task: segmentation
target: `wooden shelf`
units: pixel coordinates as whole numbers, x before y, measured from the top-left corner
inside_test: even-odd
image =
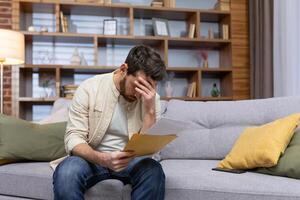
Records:
[[[134,5],[127,3],[120,3],[102,4],[96,3],[82,2],[78,2],[68,1],[70,2],[64,1],[59,2],[56,0],[17,0],[18,2],[25,3],[37,3],[50,4],[69,5],[89,6],[98,8],[101,7],[110,9],[115,8],[131,8],[141,10],[160,11],[168,11],[187,12],[192,12],[199,11],[204,13],[215,14],[229,14],[232,12],[228,11],[224,11],[211,9],[202,9],[182,8],[178,8],[162,7],[158,7],[144,6]]]
[[[82,66],[70,65],[50,64],[23,64],[25,65],[21,65],[20,68],[37,68],[54,69],[58,68],[63,69],[89,69],[110,70],[114,70],[118,68],[118,66]],[[188,71],[194,72],[198,71],[207,72],[221,72],[219,73],[226,72],[232,72],[232,68],[223,67],[217,68],[213,68],[193,67],[167,67],[167,70],[170,71],[178,72],[183,71]]]
[[[231,40],[215,39],[196,39],[178,38],[169,38],[168,41],[168,43],[171,48],[174,47],[180,47],[197,48],[195,49],[201,48],[214,49],[218,49],[227,46],[231,44]]]
[[[205,28],[201,23],[209,23],[228,24],[231,31],[231,11],[200,9],[140,6],[123,3],[102,4],[96,3],[71,2],[56,0],[12,0],[14,4],[18,4],[13,11],[14,15],[13,25],[15,30],[23,30],[26,42],[26,63],[35,63],[44,62],[55,58],[56,63],[68,63],[74,52],[74,48],[78,49],[79,53],[84,55],[89,66],[79,66],[59,64],[26,64],[20,67],[19,96],[38,96],[39,90],[36,89],[32,79],[38,79],[49,72],[55,78],[55,98],[43,98],[21,97],[17,100],[20,104],[21,115],[30,118],[32,105],[50,105],[61,95],[61,86],[67,84],[77,84],[90,76],[113,71],[120,66],[104,66],[113,65],[123,60],[124,50],[129,49],[133,46],[142,44],[150,46],[159,52],[167,67],[167,72],[174,72],[177,83],[184,84],[196,82],[196,97],[192,98],[184,96],[176,97],[160,97],[164,100],[176,99],[188,101],[216,101],[233,99],[233,83],[232,52],[233,40],[213,39],[208,39],[201,37]],[[146,26],[153,18],[160,18],[170,20],[170,30],[172,30],[172,23],[178,22],[183,28],[179,28],[175,25],[176,31],[171,33],[172,37],[153,36]],[[190,60],[190,53],[198,53],[199,50],[207,50],[219,59],[215,64],[222,66],[218,68],[190,67],[200,65],[201,60]],[[123,29],[118,29],[118,35],[103,35],[101,28],[102,18],[117,18],[115,17],[128,18],[124,21],[118,21]],[[217,80],[220,85],[222,98],[202,97],[203,94],[207,95],[207,89],[213,80]],[[67,18],[71,30],[81,32],[60,32],[60,10]],[[49,32],[33,32],[25,31],[30,25],[39,26],[44,25],[48,27]],[[195,39],[185,36],[190,24],[195,24]],[[34,24],[32,13],[43,13],[38,25]],[[185,54],[179,67],[172,67],[177,65],[177,58],[180,59],[181,53]],[[46,55],[52,58],[42,58],[43,52],[47,48],[51,49]],[[139,23],[146,27],[139,27],[146,32],[141,33],[138,31]],[[89,24],[82,25],[86,19]],[[45,21],[43,14],[48,15]],[[70,25],[76,25],[76,29]],[[106,55],[109,59],[103,59]],[[115,50],[111,48],[121,48]],[[120,56],[119,61],[116,56]],[[206,91],[202,89],[206,86]]]
[[[226,101],[233,100],[233,97],[201,97],[200,100],[203,101]]]
[[[51,103],[52,101],[52,103],[59,98],[55,97],[51,98],[41,98],[25,97],[19,97],[19,102],[37,102],[35,103],[43,102],[47,102]]]
[[[168,72],[169,71],[178,72],[197,72],[202,68],[198,67],[167,67]]]
[[[201,99],[197,97],[162,97],[159,99],[163,100],[170,101],[168,100],[174,99],[188,101],[198,101]]]
[[[202,10],[198,11],[200,12],[200,21],[203,22],[219,22],[228,17],[230,17],[230,11],[226,11],[212,10]]]
[[[234,70],[232,68],[226,67],[222,67],[218,68],[201,68],[201,71],[204,73],[230,73]]]
[[[216,101],[231,100],[234,98],[230,97],[161,97],[161,100],[168,100],[166,101],[173,99],[188,101]],[[50,103],[55,101],[59,98],[40,98],[24,97],[20,97],[19,100],[19,102],[37,103],[41,103],[43,102],[47,103],[48,102]]]
[[[96,70],[106,70],[104,71],[110,70],[114,70],[118,67],[108,66],[82,66],[68,65],[50,64],[26,64],[22,66],[19,67],[22,68],[34,68],[51,69],[57,69],[55,68],[64,69],[79,69]]]
[[[231,43],[231,40],[215,39],[204,39],[181,37],[173,37],[151,36],[143,36],[121,35],[108,35],[98,34],[78,33],[74,33],[68,32],[64,33],[60,32],[38,32],[20,31],[26,36],[24,37],[30,38],[34,36],[39,36],[58,37],[62,37],[83,38],[92,38],[96,37],[98,38],[100,42],[109,39],[115,39],[117,42],[118,38],[120,41],[125,40],[138,40],[142,41],[151,40],[161,41],[164,40],[168,40],[170,45],[185,46],[199,46],[199,43],[211,43],[209,44],[215,43],[219,43],[219,46],[222,45]],[[194,45],[191,43],[195,43]]]

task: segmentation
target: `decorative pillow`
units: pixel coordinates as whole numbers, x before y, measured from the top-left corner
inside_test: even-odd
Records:
[[[3,164],[14,161],[49,161],[65,156],[66,154],[64,146],[64,137],[66,126],[66,122],[57,123],[41,125],[28,122],[24,120],[18,119],[0,114],[0,165]]]
[[[221,168],[234,169],[251,169],[259,167],[271,167],[276,165],[281,154],[283,154],[291,139],[298,124],[300,118],[300,114],[297,113],[264,125],[257,127],[246,128],[243,132],[238,139],[230,152],[217,166]]]
[[[269,168],[261,168],[256,170],[256,172],[280,176],[284,176],[292,178],[300,179],[300,130],[298,127],[292,139],[285,152],[280,158],[277,165],[273,167]]]

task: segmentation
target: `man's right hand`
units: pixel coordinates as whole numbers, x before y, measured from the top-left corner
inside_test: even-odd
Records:
[[[101,164],[103,167],[107,167],[112,170],[117,172],[121,171],[127,167],[130,161],[134,159],[135,155],[134,152],[128,152],[116,151],[114,152],[102,152],[101,159]]]

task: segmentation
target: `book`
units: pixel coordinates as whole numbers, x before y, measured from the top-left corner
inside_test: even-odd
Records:
[[[192,93],[192,97],[196,97],[196,82],[193,82]]]
[[[195,32],[195,24],[190,24],[189,27],[188,37],[190,38],[194,38]]]
[[[163,3],[164,7],[170,7],[170,0],[163,0]]]
[[[193,82],[189,84],[188,87],[187,96],[190,97],[196,97],[196,82]]]
[[[64,25],[65,32],[68,32],[68,27],[69,29],[67,18],[66,16],[63,17]]]
[[[190,83],[188,86],[187,95],[185,96],[190,97],[192,96],[192,84],[194,83]]]
[[[65,17],[62,11],[60,11],[60,18],[61,32],[64,32],[62,33],[66,32],[65,26],[66,28],[65,23]]]
[[[176,6],[176,0],[170,0],[170,6],[171,8],[175,8]]]
[[[138,156],[150,155],[158,152],[159,151],[169,143],[174,140],[177,136],[175,134],[163,135],[157,135],[143,134],[135,133],[130,139],[123,150],[124,151],[134,151],[135,155]]]
[[[222,27],[221,32],[222,30],[221,37],[222,35],[222,39],[227,40],[229,39],[229,25],[223,24]]]

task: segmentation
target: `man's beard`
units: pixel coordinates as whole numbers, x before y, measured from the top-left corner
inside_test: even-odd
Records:
[[[134,96],[130,96],[126,95],[126,85],[125,87],[127,79],[125,76],[120,82],[120,94],[123,96],[125,100],[129,102],[133,102],[137,100],[138,99]]]

